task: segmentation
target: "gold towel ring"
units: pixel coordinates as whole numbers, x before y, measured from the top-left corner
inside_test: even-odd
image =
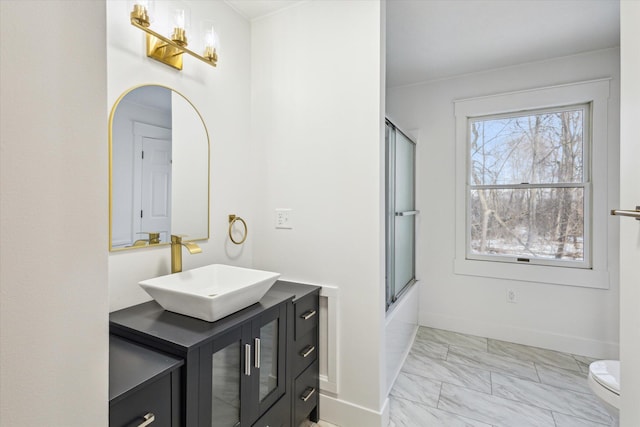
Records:
[[[245,242],[246,239],[248,234],[248,230],[246,222],[240,217],[230,213],[229,218],[229,228],[228,232],[230,240],[234,243],[234,244],[239,245]],[[232,231],[233,226],[236,221],[240,221],[243,224],[244,228],[244,234],[243,238],[239,241],[237,241],[233,238]]]

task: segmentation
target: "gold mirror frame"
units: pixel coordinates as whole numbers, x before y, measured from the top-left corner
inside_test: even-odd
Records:
[[[122,93],[115,102],[111,110],[109,117],[109,127],[108,131],[109,145],[109,251],[114,252],[127,251],[131,249],[138,249],[156,247],[170,246],[170,240],[166,242],[150,243],[144,245],[136,246],[135,245],[124,247],[113,247],[113,175],[114,171],[113,164],[113,124],[116,111],[122,100],[129,94],[137,89],[150,86],[154,86],[166,89],[182,97],[191,107],[196,114],[202,124],[206,138],[207,146],[207,176],[206,217],[206,236],[193,238],[185,236],[184,241],[197,241],[208,240],[210,236],[210,193],[211,187],[210,183],[211,173],[210,162],[211,146],[209,133],[204,120],[201,114],[195,106],[188,98],[178,91],[168,86],[157,84],[142,84],[131,88]],[[148,240],[151,241],[158,236],[150,235]],[[171,233],[181,232],[176,230]]]

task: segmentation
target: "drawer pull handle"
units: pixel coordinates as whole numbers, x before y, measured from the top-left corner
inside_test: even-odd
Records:
[[[251,345],[249,344],[245,344],[245,360],[244,373],[247,377],[251,375]]]
[[[315,388],[307,388],[304,394],[300,396],[300,398],[303,402],[307,402],[315,392]]]
[[[155,421],[155,416],[152,412],[148,413],[142,417],[144,421],[140,424],[139,423],[138,427],[143,427],[147,426],[151,424]]]
[[[315,346],[308,346],[308,347],[304,349],[301,353],[302,357],[305,358],[307,357],[315,351]]]
[[[307,320],[311,318],[317,314],[316,310],[311,310],[309,311],[304,313],[300,316],[305,320]]]

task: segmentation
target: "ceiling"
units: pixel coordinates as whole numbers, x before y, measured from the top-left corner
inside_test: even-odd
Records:
[[[612,47],[619,46],[619,0],[387,0],[387,86],[404,85],[458,75]]]
[[[411,84],[524,63],[619,46],[619,0],[386,0],[387,87]],[[224,0],[250,21],[300,2],[299,0]]]
[[[287,7],[301,2],[303,0],[224,0],[229,5],[244,17],[249,20],[251,20],[265,16]]]

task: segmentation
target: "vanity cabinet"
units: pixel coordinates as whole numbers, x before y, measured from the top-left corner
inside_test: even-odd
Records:
[[[181,425],[181,402],[180,395],[182,359],[169,356],[136,344],[127,340],[111,335],[109,345],[109,427],[120,427],[148,426],[157,427],[177,427]]]
[[[257,316],[252,320],[223,334],[199,348],[199,377],[200,381],[199,394],[200,407],[199,424],[214,427],[232,427],[242,425],[250,425],[286,393],[286,324],[287,304],[281,304]]]
[[[289,332],[292,337],[291,344],[291,356],[292,373],[291,377],[292,387],[291,400],[292,416],[292,426],[297,427],[306,419],[317,422],[319,418],[319,365],[318,360],[319,338],[319,288],[310,288],[304,285],[288,282],[282,282],[273,287],[277,290],[283,288],[295,293],[296,297],[292,300],[293,308],[293,317],[289,323],[292,328]]]
[[[302,376],[302,365],[294,365],[293,351],[296,346],[296,309],[300,294],[318,296],[319,287],[278,281],[260,302],[215,322],[208,322],[163,310],[154,300],[115,312],[110,314],[110,333],[170,355],[185,361],[180,370],[180,425],[188,427],[210,426],[215,427],[291,427],[295,414],[308,416],[314,409],[317,420],[317,391],[305,401],[314,403],[313,408],[306,406],[299,410],[293,407],[294,380]],[[306,377],[308,383],[317,384],[317,366]],[[310,364],[303,372],[313,368]],[[315,371],[315,380],[311,378]]]

